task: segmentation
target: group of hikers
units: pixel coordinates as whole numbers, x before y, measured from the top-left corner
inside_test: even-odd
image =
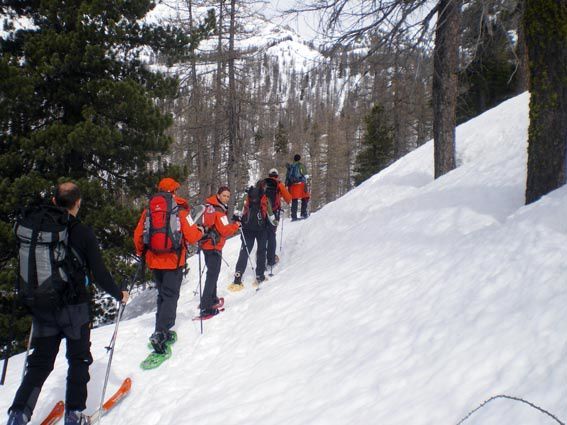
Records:
[[[65,425],[90,424],[90,417],[85,414],[90,365],[93,361],[90,351],[90,297],[88,287],[91,279],[102,289],[125,306],[130,293],[119,288],[104,264],[98,242],[92,229],[77,218],[81,203],[81,191],[75,183],[65,182],[57,187],[50,206],[31,209],[18,218],[15,229],[19,247],[19,275],[18,294],[32,314],[31,353],[27,358],[25,373],[9,410],[8,425],[23,425],[30,421],[43,384],[53,369],[61,340],[66,338],[68,369],[65,403]],[[297,153],[292,164],[288,164],[285,184],[280,181],[278,170],[272,167],[267,178],[262,179],[248,189],[240,213],[237,207],[230,221],[227,215],[231,192],[227,186],[221,186],[216,193],[206,199],[203,206],[192,214],[187,201],[176,194],[181,185],[171,177],[161,179],[155,193],[142,213],[134,232],[135,252],[152,272],[157,290],[155,329],[150,338],[151,347],[157,355],[166,353],[168,346],[178,337],[173,330],[189,245],[196,245],[204,256],[207,272],[199,307],[201,319],[208,319],[218,314],[225,300],[217,296],[217,283],[222,263],[222,250],[227,238],[240,232],[242,244],[234,275],[234,280],[227,289],[240,292],[244,286],[242,280],[251,251],[256,243],[256,286],[265,280],[266,268],[275,266],[279,259],[276,253],[276,233],[282,210],[282,199],[291,206],[291,220],[306,219],[308,215],[309,192],[307,186],[307,172]],[[298,205],[301,200],[301,210],[298,218]]]

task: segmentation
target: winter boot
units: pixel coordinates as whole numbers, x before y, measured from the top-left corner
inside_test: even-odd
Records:
[[[236,292],[241,291],[244,287],[241,281],[242,276],[240,272],[236,272],[234,277],[234,281],[233,283],[229,285],[227,289],[232,292]]]
[[[254,287],[257,288],[259,287],[261,283],[266,281],[268,279],[263,275],[259,276],[256,276],[256,279],[253,284]]]
[[[155,352],[159,354],[162,354],[166,353],[166,343],[168,336],[168,335],[163,332],[159,331],[155,331],[150,337],[150,342]]]
[[[173,345],[177,340],[177,333],[174,331],[168,331],[165,343],[167,345]]]
[[[219,314],[219,309],[209,308],[207,309],[201,309],[200,312],[200,316],[204,318],[206,317],[209,318],[211,317]]]
[[[7,425],[24,425],[28,423],[29,421],[25,414],[23,412],[14,410],[10,412],[8,420]]]
[[[90,419],[87,415],[85,415],[80,411],[66,411],[65,413],[65,417],[64,424],[67,425],[89,425],[91,424]]]
[[[214,309],[219,309],[223,307],[224,303],[224,299],[222,296],[221,298],[217,298],[217,299],[216,303],[213,304],[211,308]]]

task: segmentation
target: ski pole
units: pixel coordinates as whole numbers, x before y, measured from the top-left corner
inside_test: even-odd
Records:
[[[254,266],[253,265],[250,254],[250,252],[247,246],[243,232],[241,226],[239,229],[243,245],[247,253],[249,263],[252,270],[254,274],[254,276],[256,275]]]
[[[99,406],[99,410],[101,413],[98,419],[98,424],[101,424],[103,415],[103,407],[105,396],[107,386],[113,357],[115,345],[117,338],[119,326],[126,304],[120,301],[119,308],[115,323],[115,328],[110,343],[105,349],[110,353],[103,385],[101,398]],[[128,286],[128,295],[130,293],[139,276],[143,274],[145,263],[145,253],[143,253],[138,266]]]
[[[199,306],[201,306],[202,300],[202,283],[201,285],[202,279],[202,274],[201,253],[201,249],[199,245],[197,253],[198,255],[199,276]],[[203,333],[203,320],[201,310],[200,312],[200,328],[201,336]]]

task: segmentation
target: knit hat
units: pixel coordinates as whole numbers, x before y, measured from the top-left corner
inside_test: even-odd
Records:
[[[168,177],[166,177],[161,180],[158,185],[158,190],[172,193],[176,191],[180,186],[180,184],[172,178]]]
[[[299,154],[295,154],[294,159],[294,161],[300,161],[301,157]]]
[[[270,169],[269,173],[269,177],[278,177],[279,174],[277,169],[275,168],[271,168],[273,169]]]

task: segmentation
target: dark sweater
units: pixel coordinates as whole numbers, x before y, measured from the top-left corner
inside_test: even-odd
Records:
[[[122,299],[122,293],[119,287],[115,284],[114,280],[104,264],[95,234],[91,228],[83,223],[78,219],[71,216],[70,218],[71,222],[70,226],[69,241],[71,247],[75,249],[85,264],[87,271],[90,276],[89,280],[93,280],[96,285],[119,301]],[[88,302],[90,297],[84,281],[82,282],[75,282],[77,291],[77,296],[76,300],[73,304]]]

